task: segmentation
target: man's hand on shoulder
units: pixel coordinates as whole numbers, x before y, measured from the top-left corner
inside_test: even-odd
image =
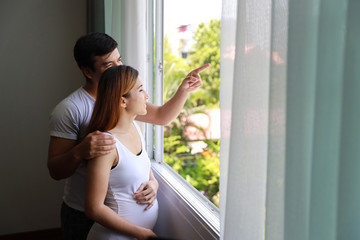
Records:
[[[67,178],[73,175],[82,160],[91,159],[103,155],[109,154],[115,147],[116,142],[113,136],[104,133],[99,131],[88,134],[78,145],[76,140],[67,139],[55,137],[51,137],[49,145],[47,167],[48,165],[49,172],[52,178],[59,180]]]
[[[95,131],[87,135],[75,148],[76,148],[75,152],[76,156],[82,159],[91,159],[99,156],[108,154],[115,148],[115,144],[116,142],[113,136],[104,133],[99,131]]]

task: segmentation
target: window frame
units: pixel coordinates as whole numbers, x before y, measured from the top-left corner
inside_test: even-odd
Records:
[[[152,168],[160,183],[164,183],[177,195],[178,199],[181,199],[184,204],[195,214],[198,221],[202,223],[204,228],[212,236],[216,239],[220,239],[220,212],[218,208],[210,201],[205,197],[195,188],[176,172],[167,164],[165,162],[159,163],[152,161]]]

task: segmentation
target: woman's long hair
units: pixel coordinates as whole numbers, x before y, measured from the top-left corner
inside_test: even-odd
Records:
[[[102,75],[98,85],[96,101],[91,119],[87,129],[87,134],[97,130],[104,132],[113,129],[120,120],[121,109],[120,105],[121,101],[121,97],[129,97],[129,92],[134,86],[137,80],[138,76],[138,71],[132,67],[124,65],[114,66],[106,70]]]

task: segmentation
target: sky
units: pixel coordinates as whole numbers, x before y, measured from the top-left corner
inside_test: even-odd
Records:
[[[193,23],[197,24],[201,22],[207,22],[213,19],[221,19],[221,0],[164,0],[164,15],[165,31],[170,28],[176,27],[180,25],[185,25]]]
[[[212,19],[221,19],[221,12],[222,0],[164,0],[164,34],[168,36],[171,46],[175,47],[177,40],[178,42],[177,33],[177,28],[182,25],[187,25],[191,24],[195,27],[202,22],[208,22]],[[175,49],[172,50],[175,51]]]

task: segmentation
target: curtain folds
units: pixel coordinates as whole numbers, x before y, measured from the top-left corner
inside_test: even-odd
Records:
[[[222,129],[221,152],[221,185],[220,189],[221,239],[272,239],[276,240],[339,239],[360,239],[360,231],[356,229],[360,222],[360,173],[360,129],[357,125],[360,121],[360,29],[357,25],[360,21],[360,3],[355,0],[340,1],[330,0],[300,1],[268,0],[223,0],[221,48],[221,85],[220,96]]]
[[[88,32],[105,32],[114,38],[119,44],[118,48],[125,64],[135,67],[141,74],[141,76],[146,77],[142,74],[147,74],[148,50],[147,40],[149,33],[147,25],[147,1],[137,0],[128,1],[126,0],[87,0],[88,18]]]

